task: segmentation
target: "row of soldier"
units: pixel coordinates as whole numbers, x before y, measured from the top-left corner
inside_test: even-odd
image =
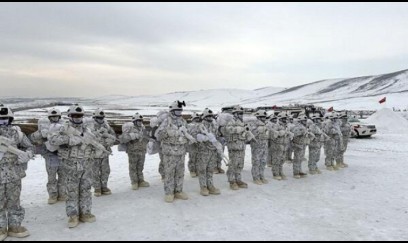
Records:
[[[244,125],[242,106],[236,106],[230,115],[216,115],[207,107],[201,115],[193,115],[192,122],[188,125],[182,117],[184,102],[175,101],[171,104],[168,112],[159,113],[156,119],[151,119],[152,132],[148,138],[143,123],[143,117],[137,113],[132,118],[132,122],[122,125],[122,134],[119,138],[121,150],[127,152],[129,160],[129,173],[132,187],[135,191],[140,187],[148,187],[149,183],[144,180],[143,172],[146,150],[151,154],[158,153],[160,157],[159,172],[164,180],[165,202],[173,202],[174,198],[188,199],[187,193],[183,192],[185,154],[189,152],[189,170],[192,175],[199,175],[200,195],[220,194],[220,190],[213,185],[213,173],[224,173],[221,167],[221,161],[225,161],[228,166],[227,175],[231,190],[249,187],[242,179],[246,142],[250,142],[252,155],[252,174],[254,182],[260,185],[269,182],[265,179],[264,170],[268,163],[272,168],[273,178],[279,180],[287,178],[281,170],[290,146],[294,152],[293,170],[295,178],[302,178],[307,174],[301,171],[301,164],[307,144],[309,148],[309,170],[310,174],[321,173],[316,164],[319,160],[322,144],[324,144],[327,169],[331,170],[347,166],[342,162],[350,131],[346,114],[340,114],[341,122],[337,121],[338,115],[329,113],[323,123],[321,116],[311,116],[309,120],[302,114],[290,124],[286,112],[269,116],[263,111],[256,112],[256,121]],[[48,176],[47,188],[49,195],[48,203],[53,204],[59,201],[66,201],[69,228],[75,227],[81,222],[94,222],[96,218],[91,212],[92,200],[90,187],[94,186],[94,196],[108,195],[112,193],[107,185],[110,171],[109,164],[109,156],[116,139],[116,134],[106,121],[104,111],[99,109],[94,112],[92,122],[84,122],[84,111],[81,106],[75,105],[68,109],[69,122],[61,121],[61,112],[57,109],[51,109],[48,114],[48,119],[39,119],[38,130],[27,138],[18,127],[11,125],[14,115],[8,107],[1,107],[0,120],[0,132],[1,138],[11,139],[8,149],[0,151],[1,181],[4,190],[0,191],[3,200],[8,202],[1,211],[0,228],[0,239],[8,236],[25,237],[30,233],[20,225],[24,217],[24,210],[20,205],[21,180],[25,175],[26,164],[33,155],[33,144],[42,145],[44,149],[42,154],[45,159]],[[18,153],[10,152],[12,146],[25,150]],[[229,160],[224,154],[225,145],[228,150]]]

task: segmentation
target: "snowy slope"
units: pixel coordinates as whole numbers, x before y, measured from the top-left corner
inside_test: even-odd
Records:
[[[344,79],[332,79],[319,81],[286,89],[280,92],[272,94],[245,100],[246,103],[253,106],[269,104],[305,103],[321,104],[325,103],[330,106],[339,102],[346,101],[345,103],[357,102],[358,100],[348,102],[349,99],[359,99],[362,101],[369,101],[373,100],[377,101],[385,96],[398,99],[403,96],[408,96],[408,70],[403,70],[397,72],[373,76],[368,76]],[[404,105],[408,106],[407,97],[405,97],[403,104],[395,102],[396,105]],[[375,101],[369,106],[375,109]]]
[[[408,132],[408,121],[399,113],[401,112],[395,112],[388,108],[384,108],[380,110],[379,110],[365,120],[365,122],[373,124],[377,125],[376,126],[378,131],[381,131],[389,133],[400,134],[407,134]]]

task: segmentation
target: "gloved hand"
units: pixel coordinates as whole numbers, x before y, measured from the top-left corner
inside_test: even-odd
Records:
[[[208,141],[208,137],[205,135],[201,134],[197,134],[197,141],[199,142],[203,142]]]
[[[135,140],[140,138],[140,136],[138,134],[134,133],[129,133],[129,135],[131,139],[131,140]]]
[[[24,153],[19,154],[18,159],[19,164],[24,164],[26,163],[32,158],[28,152],[24,152]]]
[[[280,137],[284,136],[285,135],[285,131],[284,130],[280,130],[278,133]]]
[[[115,141],[114,139],[110,138],[106,138],[105,143],[109,146],[110,146],[114,145]]]
[[[70,146],[74,146],[78,145],[82,143],[82,138],[78,136],[71,136],[69,139],[69,144]]]
[[[239,134],[245,131],[245,128],[240,126],[236,126],[238,127],[235,127],[235,133],[239,133]]]
[[[218,142],[217,141],[217,140],[215,136],[213,135],[215,134],[209,133],[207,134],[208,140],[212,143]]]

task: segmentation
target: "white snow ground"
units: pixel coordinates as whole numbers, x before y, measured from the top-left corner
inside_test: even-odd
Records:
[[[405,171],[408,154],[408,136],[394,132],[380,132],[370,139],[351,139],[345,158],[350,167],[336,172],[331,172],[324,169],[323,154],[318,166],[324,173],[297,180],[290,176],[286,181],[272,181],[270,167],[266,171],[266,176],[270,183],[262,186],[252,184],[250,154],[250,148],[247,146],[243,180],[249,183],[249,188],[236,191],[229,190],[226,175],[214,175],[215,185],[221,189],[221,195],[204,197],[199,194],[198,178],[190,178],[186,168],[184,190],[191,198],[185,201],[177,200],[173,204],[164,203],[163,186],[157,171],[159,159],[157,155],[147,155],[144,172],[146,180],[150,182],[151,187],[132,191],[130,187],[127,157],[124,152],[118,152],[116,146],[111,160],[111,173],[109,185],[113,192],[111,196],[93,197],[93,212],[98,220],[92,224],[80,224],[76,229],[68,229],[64,202],[53,205],[47,205],[46,178],[44,160],[39,157],[30,162],[26,177],[23,181],[22,204],[26,210],[24,225],[31,231],[31,236],[23,240],[408,240],[408,234],[408,178]],[[284,169],[287,175],[291,175],[291,165],[285,164]],[[306,161],[302,166],[307,172]]]

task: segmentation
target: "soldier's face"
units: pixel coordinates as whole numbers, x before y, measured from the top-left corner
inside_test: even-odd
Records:
[[[79,114],[75,114],[71,115],[71,121],[75,124],[81,124],[83,121],[83,115]]]
[[[242,121],[243,121],[243,112],[237,112],[233,114],[235,115],[234,116],[238,119]]]
[[[49,120],[53,123],[57,123],[59,120],[60,119],[59,116],[53,116],[49,117]]]
[[[141,125],[142,127],[142,120],[135,120],[134,123],[135,125],[140,127]]]
[[[176,117],[181,117],[182,115],[182,110],[180,109],[178,110],[174,110],[173,113]]]
[[[213,117],[212,116],[208,116],[204,118],[207,122],[212,122],[213,121]]]
[[[258,117],[259,120],[263,122],[267,121],[266,120],[266,117],[262,116]]]
[[[95,121],[100,124],[104,123],[104,117],[95,117]]]

